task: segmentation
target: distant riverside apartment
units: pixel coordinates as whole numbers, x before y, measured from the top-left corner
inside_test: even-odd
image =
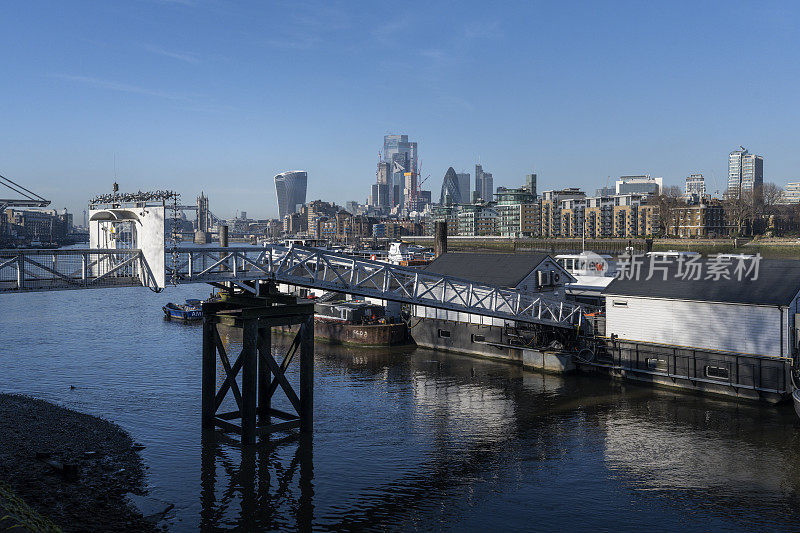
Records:
[[[800,203],[800,182],[788,182],[784,188],[781,198],[781,204],[791,205]]]
[[[746,148],[740,146],[740,149],[732,151],[729,155],[728,185],[726,193],[727,196],[733,198],[739,197],[743,192],[751,192],[759,188],[763,185],[763,160],[762,156],[751,154]]]

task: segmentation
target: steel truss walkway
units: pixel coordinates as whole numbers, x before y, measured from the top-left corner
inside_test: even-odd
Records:
[[[155,290],[159,288],[141,251],[137,249],[10,249],[0,251],[0,292],[28,292],[94,288],[144,286]]]
[[[409,304],[535,324],[541,324],[573,329],[581,326],[583,317],[582,308],[578,305],[466,280],[314,248],[270,246],[262,247],[180,247],[167,250],[165,257],[166,284],[205,283],[215,284],[229,282],[248,291],[257,292],[259,280],[333,291]],[[0,292],[39,291],[112,286],[143,286],[159,289],[142,254],[137,250],[2,250],[0,254]]]
[[[314,248],[267,246],[262,248],[245,247],[213,248],[182,247],[175,250],[174,267],[167,265],[167,277],[172,276],[176,283],[199,282],[213,283],[232,282],[244,289],[255,292],[256,287],[245,282],[269,279],[280,283],[340,292],[416,305],[525,322],[572,328],[582,323],[582,311],[580,306],[564,302],[526,294],[516,290],[500,288],[412,268],[358,258],[348,255]]]

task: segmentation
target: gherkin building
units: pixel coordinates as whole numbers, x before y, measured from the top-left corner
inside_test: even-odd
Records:
[[[464,203],[462,197],[461,192],[459,188],[458,179],[453,167],[449,167],[444,177],[441,189],[440,204],[446,205],[447,204],[459,204]]]

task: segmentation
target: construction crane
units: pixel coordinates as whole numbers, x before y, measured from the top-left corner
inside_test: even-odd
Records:
[[[1,175],[0,176],[0,184],[9,189],[18,195],[22,196],[22,198],[0,198],[0,213],[4,211],[7,207],[45,207],[52,203],[39,195],[11,180]]]

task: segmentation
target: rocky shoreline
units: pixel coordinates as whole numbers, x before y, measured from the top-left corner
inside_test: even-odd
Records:
[[[0,480],[29,507],[65,531],[155,531],[157,527],[129,504],[126,493],[143,494],[145,485],[144,467],[131,437],[117,425],[100,418],[76,412],[38,399],[18,395],[0,394]],[[0,511],[10,504],[0,496]],[[0,531],[10,526],[3,522]]]

